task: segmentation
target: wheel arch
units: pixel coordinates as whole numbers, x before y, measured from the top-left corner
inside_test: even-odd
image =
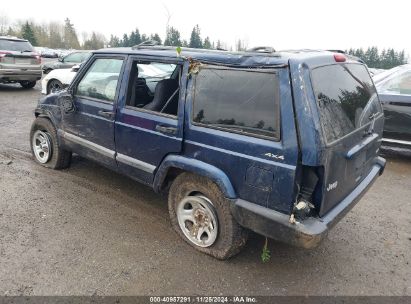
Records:
[[[156,192],[160,192],[166,188],[174,179],[178,175],[185,172],[190,172],[210,179],[218,186],[223,193],[225,197],[232,199],[237,197],[236,193],[230,180],[226,174],[221,169],[201,161],[179,155],[168,155],[162,162],[157,171],[154,178],[153,187]]]
[[[51,78],[47,80],[46,89],[47,94],[50,94],[49,87],[50,87],[50,83],[55,80],[60,82],[63,86],[64,88],[64,85],[61,80],[60,80],[56,78]]]

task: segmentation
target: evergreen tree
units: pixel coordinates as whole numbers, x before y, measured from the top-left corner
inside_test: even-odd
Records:
[[[100,34],[95,33],[97,32],[92,32],[91,38],[85,41],[83,47],[84,49],[91,50],[95,50],[103,48],[105,43],[104,38],[105,37]]]
[[[152,40],[158,42],[158,44],[160,44],[161,46],[162,42],[162,41],[160,37],[156,32],[155,34],[151,34],[150,36],[150,40]]]
[[[116,36],[111,35],[110,39],[108,43],[109,46],[112,47],[117,47],[121,46],[121,44],[120,39]]]
[[[206,49],[212,49],[213,47],[211,44],[209,37],[208,36],[204,39],[203,48]]]
[[[80,44],[73,24],[70,21],[67,17],[64,21],[64,35],[63,39],[64,43],[64,48],[69,49],[78,49],[80,48]]]
[[[140,44],[142,41],[142,39],[139,31],[137,27],[136,30],[131,32],[129,39],[129,46],[132,46]]]
[[[121,46],[126,47],[130,46],[129,43],[129,39],[127,34],[125,34],[124,33],[123,38],[121,42]]]
[[[180,32],[176,29],[174,27],[170,27],[167,32],[167,34],[164,43],[165,46],[184,46],[181,40],[180,36]]]
[[[189,47],[194,48],[203,48],[202,41],[200,33],[200,29],[198,25],[196,25],[193,29],[191,33],[189,45]]]
[[[22,26],[21,31],[21,35],[24,39],[28,40],[31,44],[35,46],[38,45],[37,42],[34,32],[31,25],[30,25],[28,21],[26,21],[26,23]]]
[[[366,63],[369,68],[375,68],[388,69],[392,68],[396,66],[405,64],[407,61],[404,51],[398,52],[391,48],[387,49],[383,49],[380,53],[377,47],[373,46],[368,48],[365,52],[361,48],[357,49],[349,48],[348,54],[356,56],[362,59]]]

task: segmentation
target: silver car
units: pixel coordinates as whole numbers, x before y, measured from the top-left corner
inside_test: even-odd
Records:
[[[32,88],[36,85],[36,81],[41,79],[42,75],[41,62],[41,58],[39,54],[35,52],[29,41],[9,36],[0,36],[0,83],[19,83],[24,88]]]

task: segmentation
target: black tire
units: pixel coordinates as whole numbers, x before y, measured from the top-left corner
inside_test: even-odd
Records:
[[[35,119],[32,125],[30,133],[30,144],[32,153],[34,158],[36,162],[43,166],[53,169],[64,169],[69,167],[71,162],[72,153],[61,148],[59,145],[57,138],[57,133],[56,129],[52,123],[48,118],[40,117]],[[34,151],[33,138],[36,131],[41,131],[48,135],[49,140],[51,148],[51,154],[48,161],[42,164],[37,158]]]
[[[182,173],[174,180],[171,186],[168,198],[168,204],[171,223],[177,234],[193,247],[202,252],[221,260],[227,259],[239,253],[246,243],[248,236],[248,231],[239,225],[233,217],[230,211],[230,202],[224,196],[217,185],[207,178],[190,173]],[[217,237],[212,245],[208,247],[200,247],[188,239],[180,227],[177,216],[177,206],[185,197],[194,195],[195,194],[206,197],[211,201],[218,223],[218,232]]]
[[[52,93],[57,92],[63,89],[63,85],[60,81],[56,79],[53,79],[49,81],[47,85],[47,94],[48,94]]]
[[[36,85],[36,81],[21,81],[20,84],[23,88],[27,89],[31,89],[32,88]]]

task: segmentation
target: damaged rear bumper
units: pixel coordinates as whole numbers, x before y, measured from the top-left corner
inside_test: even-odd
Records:
[[[292,224],[288,221],[290,216],[240,199],[235,200],[231,205],[231,212],[240,225],[260,234],[276,240],[296,246],[306,248],[315,248],[327,234],[329,230],[343,218],[355,205],[359,201],[369,188],[383,171],[386,163],[385,159],[378,157],[372,169],[365,179],[342,201],[321,218],[308,218],[303,221]]]

